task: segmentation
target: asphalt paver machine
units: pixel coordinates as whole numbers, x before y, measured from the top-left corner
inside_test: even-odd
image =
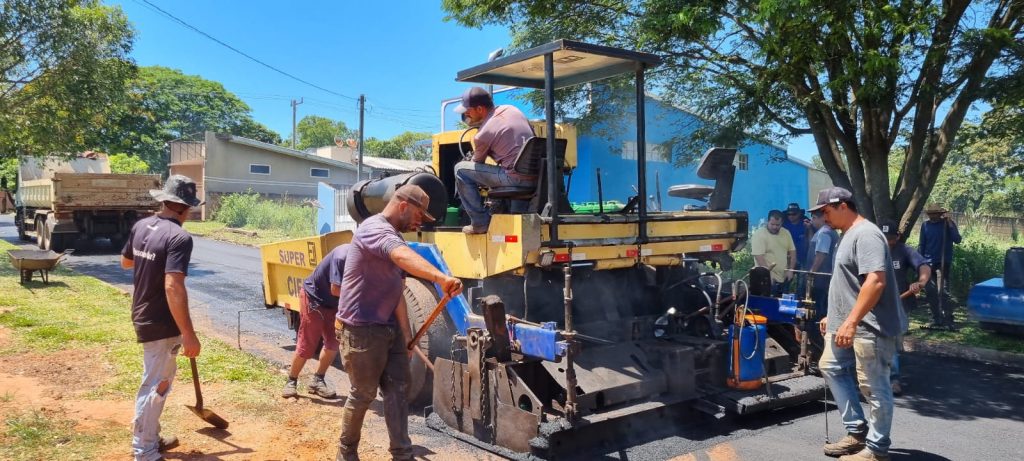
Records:
[[[487,233],[470,235],[460,231],[466,219],[448,211],[459,206],[452,169],[472,147],[464,133],[451,132],[434,135],[434,173],[420,172],[359,182],[350,191],[348,209],[357,222],[381,210],[396,188],[409,182],[419,185],[431,196],[430,211],[440,221],[405,236],[412,247],[442,270],[464,280],[465,296],[452,299],[418,344],[432,365],[413,358],[412,398],[425,404],[430,426],[508,456],[560,457],[564,453],[579,454],[607,444],[626,444],[663,433],[667,429],[714,420],[706,415],[746,414],[821,399],[825,382],[813,373],[805,331],[813,326],[814,305],[806,300],[770,298],[764,288],[767,270],[754,270],[745,281],[722,281],[721,270],[731,265],[731,253],[745,246],[749,226],[747,212],[730,210],[735,149],[712,148],[703,156],[697,174],[713,184],[675,186],[672,193],[702,200],[707,204],[682,211],[651,211],[647,204],[644,74],[661,63],[655,55],[565,40],[559,40],[458,72],[457,81],[542,89],[545,97],[545,118],[536,137],[528,141],[516,163],[540,176],[534,188],[496,188],[486,192],[494,214]],[[554,97],[558,89],[623,75],[633,74],[636,92],[636,195],[620,210],[573,213],[566,196],[566,177],[576,159],[574,131],[555,122]],[[418,329],[441,298],[439,287],[421,280],[407,279],[406,298],[414,330]],[[300,251],[332,240],[322,236],[308,242],[284,242]],[[500,203],[512,198],[529,204],[520,212],[508,212]],[[272,258],[280,252],[276,247],[263,247]]]

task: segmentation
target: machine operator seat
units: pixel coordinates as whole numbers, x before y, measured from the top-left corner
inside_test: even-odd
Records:
[[[537,184],[525,186],[501,186],[486,188],[486,195],[489,200],[501,199],[516,200],[528,200],[537,195],[539,184],[545,180],[542,169],[543,161],[546,157],[546,138],[534,136],[528,139],[519,152],[513,164],[513,170],[522,175],[538,177]],[[557,158],[564,160],[567,143],[566,139],[556,139]]]
[[[721,211],[726,210],[730,207],[734,176],[736,168],[733,163],[737,149],[713,147],[702,156],[697,172],[698,177],[715,181],[715,185],[697,184],[673,185],[668,190],[668,194],[673,197],[686,198],[706,202],[706,210],[711,211]],[[691,209],[688,204],[687,209]]]

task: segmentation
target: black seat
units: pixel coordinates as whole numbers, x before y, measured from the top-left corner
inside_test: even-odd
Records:
[[[531,137],[524,143],[513,164],[513,171],[522,175],[536,177],[538,182],[542,182],[541,174],[542,160],[546,158],[546,138],[540,137]],[[499,186],[487,188],[487,198],[494,199],[527,200],[537,195],[537,184],[520,186]],[[556,138],[556,145],[557,157],[564,162],[567,140]]]
[[[736,167],[733,163],[737,149],[715,147],[708,150],[702,157],[697,172],[698,177],[715,181],[714,186],[702,184],[688,184],[671,186],[668,191],[670,196],[702,201],[707,203],[706,209],[710,211],[718,211],[727,210],[731,203],[731,197]],[[687,205],[687,209],[698,209],[700,208]]]

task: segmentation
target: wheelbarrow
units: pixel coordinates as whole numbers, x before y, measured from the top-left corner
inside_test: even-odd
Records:
[[[29,282],[33,278],[33,273],[38,272],[45,285],[48,284],[48,275],[49,271],[54,269],[60,261],[74,251],[69,249],[62,253],[58,253],[48,250],[8,250],[9,257],[14,268],[20,271],[21,276],[20,280],[22,284]]]

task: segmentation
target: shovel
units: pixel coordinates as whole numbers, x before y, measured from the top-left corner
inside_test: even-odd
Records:
[[[228,422],[210,410],[203,407],[203,399],[200,386],[196,361],[196,358],[190,358],[191,371],[196,394],[196,405],[192,406],[186,405],[192,412],[206,422],[219,429],[226,429],[229,424]]]

